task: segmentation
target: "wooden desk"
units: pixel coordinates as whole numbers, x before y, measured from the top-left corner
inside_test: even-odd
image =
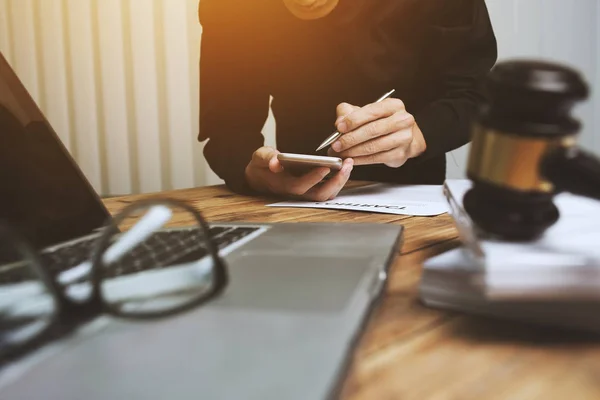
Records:
[[[551,332],[510,322],[502,322],[428,309],[420,304],[417,297],[417,288],[423,260],[457,246],[457,235],[450,218],[446,215],[432,218],[412,217],[326,210],[269,208],[264,206],[272,201],[235,195],[220,186],[170,192],[161,194],[188,201],[196,206],[208,221],[280,222],[381,222],[405,225],[406,229],[404,246],[391,271],[387,292],[379,308],[375,310],[354,356],[353,364],[344,385],[342,398],[383,400],[392,399],[475,399],[479,400],[506,399],[600,399],[600,341]],[[149,196],[129,196],[104,200],[113,214],[132,201]]]

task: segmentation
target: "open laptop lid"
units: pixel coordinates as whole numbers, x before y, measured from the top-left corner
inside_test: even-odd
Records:
[[[0,52],[0,218],[16,229],[38,249],[79,237],[90,233],[95,229],[101,227],[109,215],[98,196],[12,69]]]

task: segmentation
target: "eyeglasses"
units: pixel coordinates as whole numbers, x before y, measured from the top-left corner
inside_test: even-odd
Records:
[[[58,273],[51,274],[42,254],[38,252],[13,229],[7,225],[0,225],[0,365],[16,358],[57,338],[73,333],[78,327],[103,313],[130,319],[151,319],[169,316],[194,308],[218,296],[228,284],[227,266],[218,254],[218,248],[211,237],[209,227],[199,212],[185,203],[171,199],[156,199],[133,203],[107,222],[99,234],[72,244],[74,248],[85,243],[89,249],[77,265],[63,265]],[[63,248],[70,249],[70,243]]]

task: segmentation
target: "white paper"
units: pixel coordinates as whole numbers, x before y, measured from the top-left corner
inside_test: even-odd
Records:
[[[325,202],[295,201],[288,201],[268,205],[274,207],[292,207],[349,210],[401,215],[420,216],[434,216],[448,212],[448,204],[443,194],[442,186],[428,185],[394,185],[380,183],[344,191],[333,200]]]
[[[556,268],[557,264],[567,264],[563,261],[569,258],[573,261],[566,265],[579,265],[594,261],[600,266],[600,201],[564,193],[555,197],[554,202],[560,212],[560,217],[556,224],[550,227],[541,238],[533,242],[521,243],[511,243],[486,240],[480,241],[480,245],[483,249],[486,257],[486,266],[500,268],[505,270],[514,267],[520,269],[526,265],[531,269],[539,265],[545,268]],[[462,201],[463,196],[471,186],[469,181],[448,181],[446,185],[458,200]],[[551,262],[551,257],[558,257]]]
[[[426,289],[444,290],[449,284],[449,280],[456,279],[461,280],[462,284],[460,291],[483,294],[489,300],[517,301],[534,300],[538,301],[579,300],[600,300],[600,268],[594,265],[583,266],[570,264],[570,259],[561,259],[560,254],[552,261],[543,254],[530,254],[531,264],[526,264],[526,260],[518,259],[520,252],[510,254],[511,258],[503,262],[496,258],[497,254],[486,260],[486,269],[481,269],[470,260],[461,249],[454,249],[429,259],[424,263],[425,275],[422,285]],[[438,275],[437,280],[433,281],[432,275]],[[543,260],[548,262],[547,266],[542,265]],[[564,269],[557,270],[557,265]]]

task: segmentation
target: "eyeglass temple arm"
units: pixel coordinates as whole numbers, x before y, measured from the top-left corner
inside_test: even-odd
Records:
[[[108,264],[116,262],[125,254],[145,240],[157,230],[164,226],[172,218],[172,212],[170,208],[162,205],[155,205],[129,230],[119,237],[119,240],[112,244],[103,255],[103,262]],[[60,284],[67,285],[74,283],[90,274],[92,266],[90,261],[85,261],[76,266],[59,274],[57,279]]]

